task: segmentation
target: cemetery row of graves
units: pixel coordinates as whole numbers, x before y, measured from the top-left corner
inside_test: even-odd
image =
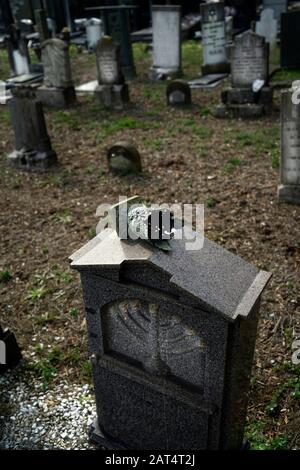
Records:
[[[98,220],[96,210],[101,203],[117,203],[120,197],[141,196],[146,202],[193,204],[205,204],[205,236],[256,267],[273,275],[262,298],[247,417],[246,436],[254,449],[287,449],[300,447],[299,367],[292,362],[292,345],[300,334],[299,286],[300,236],[299,188],[295,183],[295,167],[289,165],[294,156],[290,149],[299,144],[297,128],[292,127],[300,112],[292,102],[293,91],[286,91],[299,76],[299,71],[277,73],[268,81],[269,48],[263,38],[250,31],[236,39],[232,55],[231,74],[216,87],[194,88],[191,81],[199,75],[201,64],[209,73],[215,67],[204,54],[203,43],[188,41],[174,43],[174,67],[182,68],[181,80],[173,82],[152,80],[175,70],[164,70],[163,62],[153,67],[152,50],[143,43],[133,45],[135,78],[124,78],[119,61],[120,51],[112,39],[106,36],[100,40],[94,55],[74,46],[69,47],[59,39],[50,39],[43,43],[44,84],[12,88],[12,100],[0,108],[0,170],[1,184],[0,215],[1,234],[0,259],[0,319],[17,337],[23,356],[16,378],[34,386],[40,384],[45,393],[64,383],[72,387],[93,386],[79,274],[69,269],[69,256],[95,237]],[[0,80],[8,77],[10,67],[6,50],[0,50],[1,66]],[[83,93],[75,86],[97,81],[93,93]],[[219,74],[228,74],[228,63],[218,56]],[[8,420],[11,412],[11,403],[4,403],[1,410]],[[129,151],[130,163],[121,153],[120,160],[114,158],[119,149]],[[286,173],[279,171],[284,153]],[[257,89],[244,86],[257,80]],[[276,57],[278,47],[273,44],[272,57]],[[245,62],[241,48],[250,54]],[[24,143],[28,138],[32,148],[25,148]],[[55,70],[55,58],[62,69]],[[176,106],[180,100],[186,101],[184,106]],[[281,131],[286,145],[281,147]]]

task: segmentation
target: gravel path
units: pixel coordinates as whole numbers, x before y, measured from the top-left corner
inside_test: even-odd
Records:
[[[92,390],[89,385],[71,385],[66,382],[59,383],[45,391],[41,382],[34,378],[28,373],[22,374],[18,370],[9,372],[0,378],[0,449],[63,449],[67,450],[94,449],[88,439],[88,428],[95,418],[95,403]]]

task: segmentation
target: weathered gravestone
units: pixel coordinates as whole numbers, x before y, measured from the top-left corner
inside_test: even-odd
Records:
[[[140,173],[142,170],[141,157],[136,147],[132,143],[124,141],[122,141],[115,144],[108,150],[107,155],[109,169],[112,173],[122,175],[133,173]]]
[[[36,97],[34,92],[31,88],[23,87],[12,88],[13,99],[9,103],[11,116],[15,137],[15,150],[8,157],[9,162],[14,166],[21,169],[32,171],[42,171],[46,170],[57,161],[56,153],[52,148],[51,143],[46,126],[42,103]]]
[[[11,369],[17,366],[22,357],[21,352],[16,340],[15,336],[12,332],[7,329],[3,330],[0,324],[0,375],[5,373],[9,369]]]
[[[71,257],[72,267],[80,272],[85,305],[97,407],[97,421],[92,428],[92,439],[107,448],[172,450],[237,449],[242,448],[250,376],[255,342],[261,295],[270,277],[269,273],[261,271],[205,238],[203,248],[198,251],[186,251],[185,240],[169,240],[170,250],[166,252],[143,242],[134,243],[119,238],[116,232],[109,229],[100,234]]]
[[[98,77],[98,82],[99,84],[95,90],[95,99],[97,104],[102,107],[110,109],[122,110],[129,101],[129,89],[124,77],[121,66],[120,53],[120,45],[114,41],[110,36],[103,36],[98,43],[96,47],[96,54]]]
[[[225,11],[224,3],[222,2],[213,2],[200,5],[202,21],[202,38],[204,61],[202,68],[202,74],[205,75],[215,73],[225,73],[230,71],[230,66],[228,62],[226,38]]]
[[[300,15],[300,11],[292,11],[282,15],[281,42],[281,67],[287,69],[300,69],[300,44],[299,35]]]
[[[295,204],[300,204],[300,99],[300,87],[298,83],[298,89],[284,91],[282,94],[281,111],[281,184],[279,188],[279,201],[288,202]]]
[[[71,106],[76,103],[76,95],[72,79],[69,51],[69,47],[63,40],[56,38],[45,41],[42,45],[42,59],[44,67],[44,81],[42,86],[38,88],[38,96],[44,105],[57,108],[62,108]]]
[[[249,31],[236,38],[231,55],[231,81],[232,87],[222,92],[222,104],[217,108],[216,113],[217,117],[225,117],[229,116],[247,118],[254,118],[259,117],[266,113],[269,107],[271,107],[273,98],[273,89],[268,86],[269,74],[269,46],[263,37],[259,36],[251,31]]]
[[[263,0],[263,8],[265,9],[269,8],[273,10],[275,19],[277,20],[278,27],[280,28],[281,19],[281,15],[287,11],[288,4],[288,0]]]
[[[274,16],[274,11],[270,8],[268,8],[261,11],[260,19],[256,24],[256,33],[261,36],[265,38],[266,42],[272,47],[276,44],[277,37],[278,25],[277,21]]]
[[[181,6],[163,5],[164,6],[154,5],[152,9],[153,47],[153,64],[150,73],[151,79],[163,79],[169,77],[174,77],[182,75],[181,62]]]
[[[187,81],[181,80],[175,80],[168,84],[166,92],[167,98],[167,104],[171,106],[178,106],[191,105],[192,103],[191,89]]]

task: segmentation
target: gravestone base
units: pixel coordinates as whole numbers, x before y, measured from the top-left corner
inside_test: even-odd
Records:
[[[223,63],[219,64],[215,64],[203,65],[201,69],[202,70],[202,74],[203,76],[212,74],[227,73],[225,74],[230,73],[230,64],[228,63]]]
[[[252,89],[246,88],[231,88],[226,90],[222,92],[221,97],[222,104],[229,105],[257,104],[264,105],[272,105],[273,101],[273,87],[264,87],[260,92],[256,93],[251,90]]]
[[[0,364],[0,375],[5,373],[9,369],[11,369],[17,366],[22,357],[20,349],[18,345],[14,334],[8,330],[3,331],[0,325],[0,340],[4,342],[5,346],[6,356],[5,360],[6,364]]]
[[[152,67],[150,70],[149,76],[150,80],[156,81],[169,79],[174,80],[172,79],[180,78],[182,75],[182,70],[180,69],[170,69],[159,67]]]
[[[220,118],[234,118],[251,119],[255,119],[264,116],[266,113],[265,106],[258,104],[251,104],[247,103],[249,104],[221,105],[218,106],[215,111],[215,117]]]
[[[121,85],[99,85],[95,90],[95,100],[97,105],[104,108],[109,109],[121,110],[124,109],[125,105],[129,103],[130,100],[129,95],[129,88],[127,84],[123,84]]]
[[[114,440],[107,437],[104,434],[101,430],[99,426],[97,419],[91,426],[89,430],[89,436],[90,442],[96,445],[97,446],[110,450],[124,450],[129,449],[123,446],[119,443]]]
[[[16,168],[27,171],[42,172],[46,171],[53,165],[57,163],[57,157],[54,151],[43,152],[35,151],[27,151],[24,149],[16,150],[8,156],[8,160],[11,165]]]
[[[278,197],[280,202],[285,202],[297,205],[300,205],[300,186],[298,185],[280,185],[278,189]]]
[[[72,86],[65,88],[58,88],[46,87],[42,86],[37,89],[37,98],[46,106],[54,108],[67,108],[73,106],[77,103],[76,96],[75,88]]]

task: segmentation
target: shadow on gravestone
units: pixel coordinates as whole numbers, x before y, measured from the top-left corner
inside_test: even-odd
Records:
[[[191,89],[187,81],[181,80],[175,80],[168,84],[166,91],[167,99],[167,105],[172,106],[187,106],[192,104],[192,100]]]
[[[96,47],[96,54],[98,78],[98,85],[94,93],[96,104],[103,108],[109,109],[122,110],[129,102],[129,88],[125,81],[121,66],[120,45],[114,41],[110,36],[103,36],[99,41]]]
[[[44,105],[56,108],[64,108],[72,106],[76,104],[76,95],[72,77],[69,50],[68,44],[57,38],[49,39],[42,44],[42,58],[44,69],[44,81],[42,86],[37,89],[37,95]]]
[[[115,144],[109,149],[107,153],[108,165],[109,169],[112,173],[122,175],[132,174],[137,174],[142,172],[142,168],[141,157],[136,147],[130,142],[120,141]]]
[[[51,141],[47,131],[42,102],[37,99],[33,90],[29,87],[17,87],[12,89],[13,99],[9,102],[12,124],[15,136],[15,149],[8,157],[9,163],[19,169],[31,171],[45,171],[51,166],[57,162],[57,157],[55,152],[52,148]]]

